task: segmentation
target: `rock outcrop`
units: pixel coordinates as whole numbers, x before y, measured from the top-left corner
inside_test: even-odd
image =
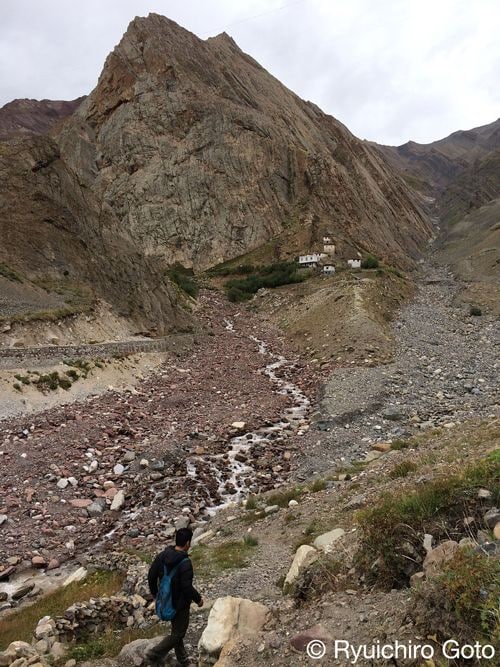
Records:
[[[28,278],[66,279],[87,285],[122,313],[159,332],[188,325],[189,317],[179,305],[177,292],[164,274],[167,268],[177,262],[198,271],[261,247],[290,256],[319,242],[326,230],[334,236],[340,253],[373,252],[390,263],[410,267],[431,230],[406,184],[372,147],[354,137],[341,123],[291,92],[248,56],[225,34],[204,41],[162,16],[151,14],[146,18],[134,18],[119,44],[108,57],[96,88],[63,123],[52,128],[50,135],[8,140],[0,144],[0,201],[4,213],[0,225],[3,243],[0,258]]]

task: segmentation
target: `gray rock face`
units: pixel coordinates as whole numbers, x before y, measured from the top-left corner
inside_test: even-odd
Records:
[[[294,230],[330,228],[339,249],[367,248],[391,264],[410,266],[431,229],[405,184],[369,144],[358,140],[341,124],[312,104],[302,101],[241,50],[226,34],[204,41],[164,17],[153,14],[133,20],[121,41],[108,57],[96,88],[53,134],[6,144],[0,158],[0,203],[5,214],[0,222],[0,235],[8,241],[1,251],[24,272],[54,270],[90,285],[123,312],[142,322],[155,322],[158,332],[191,323],[190,317],[178,304],[179,297],[165,276],[165,270],[175,262],[200,270],[255,249],[276,237],[283,238],[290,257],[300,250]],[[39,247],[50,248],[46,258],[38,253]]]

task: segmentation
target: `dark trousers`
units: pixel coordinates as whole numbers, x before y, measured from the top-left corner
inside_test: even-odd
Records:
[[[183,640],[188,628],[189,622],[189,617],[190,609],[188,607],[183,609],[179,609],[171,623],[171,633],[163,639],[152,649],[148,653],[148,657],[154,662],[162,662],[170,650],[174,649],[177,660],[182,664],[187,664],[188,658],[184,645]]]

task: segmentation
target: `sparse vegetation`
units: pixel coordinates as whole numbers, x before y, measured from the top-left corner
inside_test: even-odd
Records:
[[[379,262],[378,258],[371,254],[369,254],[363,258],[361,262],[361,268],[364,269],[375,269],[379,267]]]
[[[465,536],[462,520],[464,516],[480,515],[481,510],[476,491],[483,485],[493,493],[493,502],[497,503],[500,499],[500,450],[497,450],[464,472],[436,479],[410,492],[383,496],[375,506],[360,512],[357,517],[363,532],[356,558],[356,564],[369,582],[388,588],[405,586],[416,569],[418,559],[423,556],[422,538],[424,533],[431,533],[437,538],[449,539],[452,532],[457,537]]]
[[[96,638],[91,638],[84,642],[80,642],[71,646],[66,657],[68,659],[75,659],[78,663],[101,658],[110,658],[116,656],[120,651],[123,646],[135,640],[155,637],[165,632],[166,628],[166,624],[162,623],[158,623],[146,629],[125,629],[121,631],[113,631],[110,629],[102,635]]]
[[[297,266],[294,262],[282,262],[265,266],[259,267],[257,271],[249,275],[243,279],[235,279],[227,281],[225,285],[226,292],[230,301],[236,302],[248,300],[261,288],[274,288],[282,285],[302,282],[306,277],[298,273]]]
[[[299,498],[303,494],[304,490],[301,486],[295,486],[284,490],[272,493],[265,498],[267,505],[277,505],[280,507],[287,507],[290,500]]]
[[[259,269],[252,264],[241,264],[236,266],[224,266],[224,265],[212,268],[207,271],[207,274],[211,276],[218,276],[241,275],[247,275],[253,273]]]
[[[430,581],[423,587],[418,587],[414,593],[414,598],[416,609],[415,615],[419,624],[425,632],[435,634],[440,638],[456,637],[465,642],[474,642],[480,637],[485,641],[494,645],[498,651],[500,647],[500,560],[464,549],[460,549],[449,563],[445,564],[441,574]]]
[[[6,264],[1,262],[0,263],[0,276],[2,276],[13,282],[23,282],[22,278],[19,273]]]
[[[297,603],[302,603],[323,595],[329,591],[335,590],[338,584],[339,576],[343,569],[342,563],[336,559],[326,555],[321,557],[316,561],[299,576],[293,588],[293,595]]]
[[[22,392],[22,386],[18,383],[17,382],[13,384],[13,387],[16,391],[21,392]]]
[[[53,617],[61,614],[70,606],[76,602],[88,600],[93,597],[104,596],[116,593],[120,590],[125,576],[118,571],[98,571],[89,575],[83,582],[70,584],[66,587],[62,587],[42,597],[32,604],[12,613],[5,618],[0,620],[0,650],[4,650],[12,641],[18,640],[31,642],[33,631],[37,623],[43,616],[48,615]]]
[[[482,315],[482,311],[481,308],[475,305],[471,305],[469,311],[470,316],[474,316],[477,317]]]
[[[195,281],[193,271],[185,267],[178,263],[176,263],[166,271],[166,274],[180,289],[193,298],[197,297],[199,290],[197,282]]]
[[[247,563],[249,555],[259,542],[256,539],[247,535],[242,541],[230,541],[217,545],[212,546],[204,545],[197,545],[191,551],[191,557],[195,570],[202,575],[208,575],[229,569],[235,569],[245,567]]]
[[[71,381],[65,375],[61,375],[56,371],[50,372],[52,373],[43,374],[32,380],[32,382],[41,392],[54,391],[60,387],[65,390],[68,390],[72,385]]]
[[[410,442],[410,440],[405,440],[397,439],[391,442],[391,449],[396,451],[405,449],[414,446],[414,443]]]
[[[403,461],[398,464],[389,472],[389,478],[394,479],[405,477],[412,472],[417,471],[418,467],[414,462],[408,461]]]

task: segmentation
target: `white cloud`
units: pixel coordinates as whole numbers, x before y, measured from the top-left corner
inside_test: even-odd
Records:
[[[255,0],[251,2],[239,0],[90,0],[82,4],[63,0],[2,0],[0,7],[0,104],[17,97],[72,99],[93,89],[105,59],[135,15],[145,15],[151,11],[162,13],[204,38],[226,29],[242,48],[302,97],[311,100],[346,124],[357,136],[396,145],[407,140],[430,141],[455,131],[490,122],[500,116],[500,52],[496,31],[500,17],[500,6],[496,0],[348,0]]]

